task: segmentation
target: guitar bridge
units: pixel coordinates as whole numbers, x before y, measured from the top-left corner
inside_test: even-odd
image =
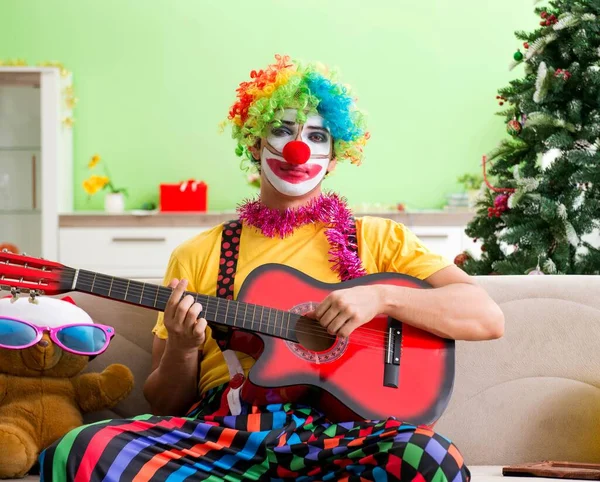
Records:
[[[388,317],[388,332],[386,348],[385,352],[386,356],[384,367],[384,386],[394,388],[398,388],[399,384],[399,372],[401,355],[402,333],[402,324],[397,320]]]

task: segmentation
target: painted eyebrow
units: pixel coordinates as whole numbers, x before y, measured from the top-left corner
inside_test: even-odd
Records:
[[[306,125],[305,128],[309,129],[323,132],[327,134],[331,134],[328,132],[330,131],[325,128],[317,126],[314,126]],[[296,126],[296,122],[284,120],[282,120],[281,123],[287,126],[294,127]]]
[[[323,132],[329,134],[329,132],[326,128],[315,126],[306,126],[307,129],[309,129]]]

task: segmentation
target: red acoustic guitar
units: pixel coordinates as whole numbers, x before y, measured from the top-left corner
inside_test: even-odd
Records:
[[[392,416],[409,423],[433,426],[445,409],[450,398],[454,380],[454,341],[441,338],[383,315],[358,328],[347,339],[333,336],[314,320],[302,315],[315,308],[331,291],[359,285],[386,284],[422,289],[430,287],[427,283],[408,276],[391,273],[380,273],[337,284],[322,283],[294,269],[276,264],[259,267],[247,277],[235,301],[190,292],[203,306],[203,317],[216,328],[229,327],[233,329],[231,348],[248,354],[257,359],[240,394],[244,400],[260,404],[284,401],[308,401],[320,409],[333,421],[364,419],[382,419]],[[31,257],[2,252],[0,256],[0,287],[7,290],[28,292],[34,296],[42,294],[54,295],[72,291],[78,291],[159,311],[163,311],[172,292],[171,288],[114,277]]]

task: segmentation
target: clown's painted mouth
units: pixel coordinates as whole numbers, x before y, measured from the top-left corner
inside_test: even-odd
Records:
[[[312,163],[310,164],[295,165],[273,158],[267,158],[266,161],[275,175],[285,181],[294,184],[304,182],[312,179],[318,175],[323,168],[321,165]]]

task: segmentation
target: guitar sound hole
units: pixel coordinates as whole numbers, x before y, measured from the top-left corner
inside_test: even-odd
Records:
[[[325,328],[320,325],[316,320],[308,318],[301,317],[296,324],[296,336],[299,342],[305,349],[316,352],[322,352],[330,349],[335,344],[336,338],[335,336],[328,333]]]

